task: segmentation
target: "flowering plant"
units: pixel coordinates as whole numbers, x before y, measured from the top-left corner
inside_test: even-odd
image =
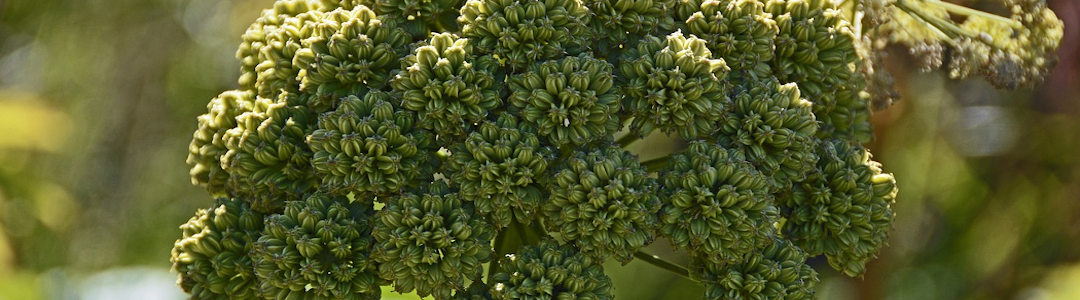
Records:
[[[954,77],[982,74],[999,87],[1030,87],[1044,78],[1062,35],[1062,24],[1041,0],[1005,0],[1012,16],[994,15],[935,0],[641,0],[279,0],[250,26],[237,53],[241,63],[240,88],[211,99],[190,144],[191,179],[218,200],[186,223],[171,255],[180,286],[195,299],[379,299],[382,285],[439,299],[612,299],[614,290],[601,265],[608,257],[624,264],[637,258],[705,285],[707,299],[812,299],[818,278],[805,259],[822,254],[837,271],[856,277],[887,241],[898,187],[861,144],[871,139],[870,108],[887,106],[895,97],[889,76],[880,66],[880,45],[890,42],[908,46],[928,69],[946,65]],[[625,147],[654,134],[674,135],[681,147],[667,156],[643,161]],[[660,238],[692,256],[691,267],[672,264],[640,250]]]

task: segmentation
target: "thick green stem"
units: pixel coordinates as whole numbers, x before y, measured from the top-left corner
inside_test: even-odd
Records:
[[[895,2],[896,7],[928,24],[929,25],[942,31],[951,38],[962,36],[970,38],[977,38],[977,33],[971,31],[960,27],[955,24],[950,20],[946,20],[930,14],[917,7],[916,5],[912,5],[908,0],[899,0]]]
[[[970,8],[952,3],[936,0],[924,0],[925,3],[936,5],[943,8],[950,13],[967,16],[975,16],[984,18],[1003,23],[1013,28],[1019,29],[1023,27],[1022,23],[1016,20]]]
[[[657,172],[662,169],[666,167],[668,162],[670,158],[669,156],[664,156],[662,157],[656,158],[648,160],[641,163],[649,172]]]
[[[658,256],[646,253],[642,251],[638,251],[633,255],[637,258],[645,262],[660,268],[671,272],[696,282],[690,275],[690,272],[684,267],[680,265],[667,261],[663,259]]]
[[[641,136],[632,132],[627,132],[624,136],[620,137],[616,142],[617,143],[622,147],[624,148],[637,141],[641,139]]]
[[[489,267],[487,282],[492,282],[492,276],[501,271],[501,267],[499,264],[499,260],[507,254],[514,252],[524,244],[523,235],[520,230],[515,230],[515,222],[513,222],[507,227],[502,229],[495,238],[494,245],[495,253]]]

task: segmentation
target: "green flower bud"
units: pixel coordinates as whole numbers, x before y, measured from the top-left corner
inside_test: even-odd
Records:
[[[457,291],[452,299],[457,300],[489,300],[493,299],[490,293],[490,288],[482,281],[477,280],[473,282],[466,291]]]
[[[403,94],[402,107],[418,112],[420,127],[434,130],[442,136],[463,136],[472,129],[473,124],[479,122],[485,118],[488,112],[502,103],[499,93],[500,86],[495,84],[495,78],[487,67],[494,64],[475,63],[478,59],[473,55],[468,39],[459,39],[455,34],[441,33],[433,36],[428,45],[417,48],[412,55],[405,57],[402,61],[403,68],[391,82],[395,91]]]
[[[736,263],[741,262],[747,254],[765,246],[777,235],[773,223],[777,221],[777,209],[770,191],[769,178],[755,169],[753,165],[745,160],[740,151],[701,141],[693,141],[684,152],[672,157],[665,170],[661,171],[661,198],[663,205],[660,212],[661,232],[677,248],[687,249],[695,256],[715,264]]]
[[[656,215],[661,203],[656,195],[657,183],[639,163],[637,157],[614,144],[594,150],[576,151],[555,168],[555,174],[546,184],[551,197],[543,205],[545,223],[548,232],[557,233],[569,243],[581,249],[582,254],[601,261],[606,257],[611,256],[624,263],[631,261],[633,254],[652,241],[659,225]]]
[[[779,28],[775,44],[776,57],[773,61],[772,70],[781,83],[797,83],[804,96],[813,103],[814,113],[822,124],[817,136],[824,139],[841,138],[856,142],[868,142],[872,137],[869,119],[868,95],[864,91],[866,81],[857,69],[861,64],[856,45],[857,38],[850,24],[842,17],[835,3],[827,0],[769,0],[764,10],[771,13]]]
[[[187,162],[191,167],[190,174],[192,183],[203,187],[216,197],[228,196],[227,183],[229,179],[229,174],[222,169],[221,158],[228,150],[225,144],[224,136],[227,131],[237,126],[236,117],[252,110],[252,102],[256,100],[255,93],[235,90],[225,92],[212,99],[207,106],[208,112],[198,117],[199,128],[194,133],[190,144]]]
[[[501,259],[499,264],[503,269],[491,277],[491,294],[494,299],[505,300],[575,299],[588,299],[601,300],[613,298],[612,291],[613,287],[609,277],[604,274],[601,264],[580,254],[571,247],[558,245],[555,241],[547,240],[536,246],[526,246],[516,252]]]
[[[405,46],[411,42],[411,37],[401,29],[383,23],[376,14],[365,6],[358,6],[349,10],[339,9],[326,13],[313,22],[305,23],[300,32],[303,48],[298,50],[292,60],[292,64],[301,69],[296,77],[301,79],[299,89],[310,94],[325,94],[334,99],[354,95],[361,95],[370,90],[379,90],[387,85],[392,70],[398,68],[400,59],[404,54]]]
[[[534,65],[525,74],[512,76],[509,81],[511,95],[509,101],[515,112],[521,115],[521,120],[537,127],[538,134],[552,144],[561,148],[565,146],[581,146],[596,141],[609,138],[621,127],[617,114],[619,107],[619,96],[613,86],[614,80],[613,67],[607,62],[584,55],[554,60]]]
[[[659,34],[673,31],[676,27],[676,23],[669,10],[675,7],[676,0],[643,1],[639,0],[586,0],[585,5],[594,15],[591,24],[593,29],[596,33],[598,45],[594,48],[598,53],[611,52],[616,52],[620,45],[629,48],[639,41],[638,37],[650,34]]]
[[[644,136],[657,127],[666,133],[678,132],[684,139],[694,139],[707,136],[716,130],[716,124],[731,101],[727,97],[729,85],[725,79],[729,70],[723,59],[714,59],[705,41],[692,35],[686,36],[677,31],[664,39],[648,36],[633,50],[626,52],[620,68],[620,78],[623,84],[624,108],[629,117],[633,117],[630,130]]]
[[[373,214],[371,201],[350,201],[345,197],[333,197],[322,194],[315,194],[302,201],[288,201],[282,214],[269,215],[265,218],[264,231],[255,243],[251,255],[254,260],[255,272],[260,282],[260,288],[266,298],[287,299],[379,299],[381,292],[379,285],[386,283],[377,276],[376,263],[369,257],[373,244],[369,220]]]
[[[490,261],[493,249],[491,245],[494,235],[491,226],[482,218],[476,216],[472,203],[463,201],[457,193],[449,192],[446,184],[439,180],[421,194],[407,193],[389,198],[385,207],[376,215],[373,235],[376,240],[373,258],[380,263],[379,272],[382,277],[393,282],[397,292],[406,293],[415,290],[422,298],[432,294],[436,299],[451,299],[454,291],[465,290],[464,280],[478,281],[483,273],[482,264]]]
[[[870,160],[870,153],[862,146],[851,146],[843,140],[824,141],[818,150],[819,159],[817,169],[808,176],[806,180],[796,185],[790,194],[782,196],[778,201],[782,214],[786,218],[782,230],[795,244],[812,255],[825,254],[832,267],[850,276],[858,276],[864,272],[864,265],[885,245],[894,217],[891,207],[898,191],[891,174],[882,173],[879,163]]]
[[[499,115],[497,122],[485,121],[461,143],[456,144],[452,149],[453,155],[447,165],[447,175],[455,185],[460,187],[462,199],[475,203],[477,212],[489,217],[495,226],[500,228],[508,226],[515,217],[521,222],[528,224],[539,211],[539,205],[544,197],[539,182],[545,174],[553,154],[550,148],[542,147],[534,129],[522,124],[512,114],[504,113]]]
[[[468,0],[461,9],[458,21],[462,24],[462,36],[474,40],[478,54],[495,54],[501,59],[505,59],[510,68],[521,70],[541,61],[560,58],[565,55],[576,55],[584,50],[593,35],[588,26],[591,13],[580,0]]]
[[[372,193],[381,196],[392,194],[430,179],[436,165],[434,135],[415,126],[415,114],[399,108],[390,103],[399,103],[398,97],[387,92],[373,91],[366,94],[362,100],[353,95],[343,98],[338,109],[320,116],[317,129],[308,138],[308,143],[314,154],[310,164],[321,181],[321,191],[333,194],[347,194],[351,192]]]
[[[303,48],[300,41],[305,37],[301,35],[301,28],[322,18],[323,13],[306,1],[293,0],[291,1],[279,1],[275,8],[264,11],[262,17],[253,24],[242,37],[243,41],[236,55],[241,62],[241,76],[239,82],[244,89],[255,90],[260,97],[275,98],[283,91],[297,91],[300,83],[297,77],[301,66],[293,66],[294,55]]]
[[[693,271],[706,286],[705,299],[714,300],[762,299],[788,299],[793,300],[814,298],[814,289],[819,280],[816,271],[805,263],[807,254],[787,240],[777,238],[772,244],[761,250],[747,254],[741,263],[723,265],[706,262],[697,262]]]
[[[741,151],[753,165],[769,177],[776,187],[787,188],[794,181],[801,181],[814,167],[816,160],[814,144],[816,139],[817,122],[813,113],[811,103],[800,97],[800,91],[794,83],[780,85],[775,78],[771,76],[760,81],[750,81],[736,88],[733,105],[726,115],[716,136],[719,143],[728,148]]]
[[[771,15],[764,13],[765,4],[758,0],[706,0],[700,6],[700,10],[685,19],[685,27],[691,33],[707,41],[714,57],[722,58],[732,70],[742,70],[748,74],[731,77],[750,79],[754,77],[761,78],[767,77],[772,73],[768,63],[774,58],[774,42],[779,30]]]
[[[241,61],[241,75],[239,81],[240,86],[246,90],[257,90],[262,97],[274,97],[278,89],[293,85],[295,81],[296,69],[291,69],[291,57],[300,47],[298,36],[288,36],[289,32],[297,32],[303,23],[311,20],[311,16],[296,17],[307,12],[319,10],[320,6],[314,5],[308,0],[279,0],[274,3],[274,8],[263,10],[260,18],[253,23],[242,36],[242,41],[236,54],[236,58]],[[286,74],[277,74],[281,71],[292,74],[291,78]],[[276,65],[280,63],[285,65]]]
[[[396,0],[339,0],[345,9],[350,9],[360,5],[368,6],[385,22],[393,23],[405,29],[414,37],[418,39],[426,39],[432,32],[454,32],[459,31],[458,22],[459,10],[463,1],[457,0],[428,0],[418,1]]]
[[[180,227],[183,232],[182,238],[176,241],[172,250],[173,271],[179,273],[178,283],[184,291],[190,293],[193,299],[250,299],[259,297],[252,261],[247,255],[252,249],[252,244],[262,230],[262,214],[252,211],[244,200],[238,199],[219,198],[214,208],[198,210],[193,218]]]
[[[228,151],[221,157],[221,165],[229,175],[228,188],[231,195],[248,199],[255,210],[264,213],[273,213],[282,207],[285,201],[300,199],[314,190],[313,177],[310,167],[311,152],[304,141],[313,128],[315,119],[307,108],[300,106],[288,106],[282,100],[276,101],[259,97],[252,104],[252,111],[246,112],[236,117],[236,126],[225,132],[222,138]],[[282,98],[288,97],[289,93],[282,93]]]
[[[701,5],[704,0],[676,0],[674,8],[674,16],[676,21],[681,22],[686,20],[696,13],[701,11]]]

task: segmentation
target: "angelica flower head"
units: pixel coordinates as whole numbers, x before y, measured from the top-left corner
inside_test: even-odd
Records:
[[[804,262],[820,255],[842,273],[857,277],[888,240],[897,192],[896,181],[860,144],[871,139],[870,108],[883,108],[896,97],[879,51],[886,43],[900,43],[924,55],[922,68],[947,67],[955,77],[981,74],[998,86],[1013,88],[1038,84],[1053,64],[1063,25],[1041,0],[1006,0],[1007,16],[996,16],[940,1],[862,0],[851,6],[823,0],[278,0],[246,30],[236,55],[240,65],[239,86],[210,100],[187,149],[191,180],[219,200],[184,224],[171,256],[180,287],[197,299],[378,299],[384,286],[437,299],[612,299],[617,291],[601,266],[609,258],[625,264],[637,259],[687,277],[704,287],[706,299],[812,299],[817,273]],[[659,236],[692,258],[692,268],[665,262],[643,252]],[[674,150],[643,159],[629,149],[652,146],[654,134],[673,136]]]

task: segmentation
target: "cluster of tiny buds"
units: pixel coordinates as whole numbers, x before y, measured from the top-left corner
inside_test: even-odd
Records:
[[[195,299],[379,299],[384,287],[437,299],[613,299],[615,286],[602,268],[608,259],[625,264],[637,258],[700,283],[706,299],[811,299],[819,277],[806,260],[821,255],[840,273],[858,277],[887,241],[897,192],[896,181],[861,145],[871,139],[870,110],[896,98],[872,44],[882,40],[909,44],[927,68],[946,64],[955,75],[984,74],[1001,87],[1029,86],[1042,80],[1062,35],[1061,23],[1041,0],[1008,0],[1012,17],[1000,17],[936,1],[900,0],[859,0],[856,14],[830,0],[317,0],[279,0],[249,27],[236,54],[242,68],[238,88],[211,99],[188,148],[192,182],[205,188],[218,201],[186,222],[171,254],[179,285]],[[644,161],[628,146],[664,133],[679,142],[675,150]],[[644,253],[642,249],[661,239],[693,259],[689,269]],[[968,16],[963,24],[954,24],[950,13]],[[882,30],[862,30],[870,23]]]

